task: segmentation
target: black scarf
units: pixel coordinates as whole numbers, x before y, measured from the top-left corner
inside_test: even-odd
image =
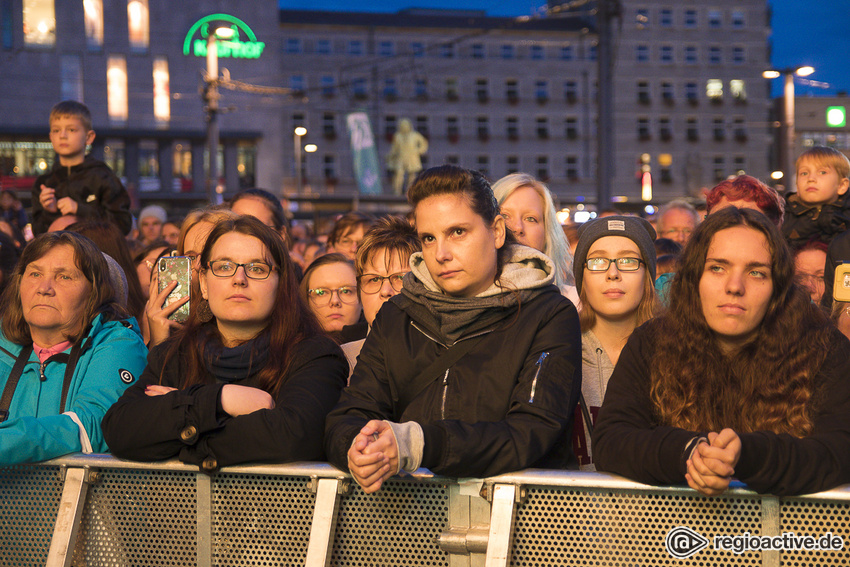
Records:
[[[268,356],[270,338],[268,333],[263,333],[255,338],[235,347],[225,347],[218,341],[211,341],[206,344],[203,359],[207,371],[217,379],[227,382],[233,382],[250,378],[260,371],[265,366]]]

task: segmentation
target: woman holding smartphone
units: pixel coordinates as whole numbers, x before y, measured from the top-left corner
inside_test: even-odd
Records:
[[[252,216],[220,221],[210,232],[199,258],[198,290],[202,299],[193,308],[188,322],[174,337],[152,349],[143,377],[109,410],[102,423],[111,450],[120,457],[139,460],[160,460],[176,457],[210,472],[227,465],[252,461],[275,462],[322,459],[322,425],[346,381],[348,364],[338,346],[323,334],[313,315],[300,297],[292,265],[281,236]]]

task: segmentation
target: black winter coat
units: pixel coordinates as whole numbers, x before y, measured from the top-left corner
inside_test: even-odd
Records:
[[[562,468],[575,462],[571,446],[573,411],[577,403],[581,381],[581,343],[577,310],[552,285],[513,311],[487,331],[482,340],[449,369],[446,375],[437,376],[417,395],[409,390],[412,382],[446,347],[430,335],[400,307],[406,300],[401,294],[392,298],[380,309],[361,351],[349,385],[327,420],[326,445],[328,459],[336,466],[347,471],[347,451],[358,432],[371,419],[421,424],[425,438],[422,466],[442,475],[484,477],[531,467]],[[407,405],[398,401],[413,398]]]
[[[221,410],[220,391],[226,383],[257,387],[253,378],[228,383],[213,377],[209,383],[180,390],[186,374],[180,353],[169,361],[161,382],[159,378],[171,340],[150,350],[147,366],[141,377],[107,412],[102,423],[103,432],[112,453],[122,458],[145,461],[165,460],[176,457],[186,463],[199,465],[204,470],[213,471],[220,467],[247,462],[288,462],[306,460],[324,460],[322,433],[325,417],[337,401],[348,375],[347,361],[338,346],[329,338],[321,336],[302,341],[295,349],[289,370],[276,396],[274,409],[233,417]],[[147,396],[144,389],[152,383],[179,389],[161,396]]]
[[[812,240],[830,243],[833,238],[850,228],[850,194],[846,193],[840,196],[836,202],[817,206],[811,206],[800,201],[797,192],[786,196],[785,209],[785,214],[781,230],[790,246],[798,247]]]
[[[61,212],[52,213],[44,209],[39,199],[42,184],[55,190],[56,200],[69,197],[76,201],[78,208],[76,216],[82,219],[96,219],[109,221],[117,225],[125,235],[131,231],[132,219],[130,211],[130,196],[116,175],[106,164],[87,155],[83,163],[69,167],[62,166],[57,160],[50,172],[38,177],[32,191],[32,206],[33,230],[36,235],[46,232],[51,223],[62,216]]]

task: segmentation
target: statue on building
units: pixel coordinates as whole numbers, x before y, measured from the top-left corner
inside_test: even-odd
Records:
[[[413,179],[422,169],[421,156],[427,152],[428,146],[428,141],[423,135],[413,129],[409,119],[401,119],[398,128],[393,137],[392,145],[388,160],[388,168],[394,172],[393,187],[395,195],[402,195],[404,190],[412,183]]]

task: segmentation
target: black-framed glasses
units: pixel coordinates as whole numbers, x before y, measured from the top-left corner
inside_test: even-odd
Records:
[[[319,306],[329,304],[332,300],[333,295],[336,294],[342,303],[352,304],[358,301],[355,287],[343,286],[338,288],[320,288],[308,289],[308,296],[313,303]]]
[[[608,270],[612,262],[615,262],[618,270],[625,272],[637,271],[645,262],[639,258],[629,257],[611,259],[607,258],[595,257],[597,258],[588,258],[585,263],[588,270],[596,272],[603,272]]]
[[[235,274],[239,267],[242,267],[247,278],[257,280],[264,280],[268,278],[274,269],[274,268],[263,262],[239,263],[227,260],[216,260],[209,262],[209,268],[213,275],[217,277],[231,277]]]
[[[403,285],[403,278],[409,272],[405,271],[392,274],[388,276],[381,276],[377,274],[365,274],[359,277],[359,284],[361,292],[368,294],[373,294],[378,293],[381,289],[385,280],[388,280],[395,292],[400,292]]]

